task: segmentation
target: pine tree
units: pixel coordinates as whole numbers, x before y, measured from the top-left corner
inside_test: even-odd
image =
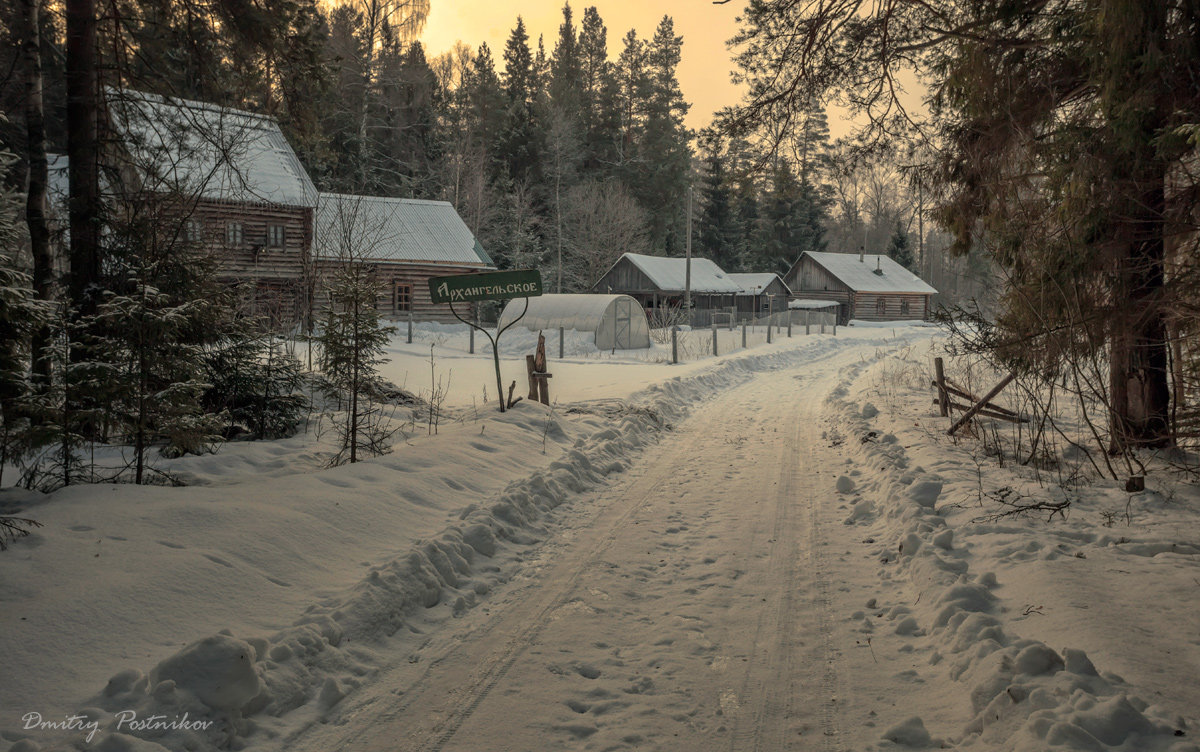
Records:
[[[326,396],[343,407],[335,416],[338,450],[330,461],[331,466],[358,462],[361,458],[387,453],[392,432],[373,396],[380,392],[379,366],[387,361],[385,347],[394,328],[384,325],[377,305],[382,285],[367,260],[385,236],[383,227],[370,225],[355,201],[344,201],[338,204],[336,219],[316,241],[326,254],[337,259],[337,266],[327,282],[328,306],[322,327],[315,339],[321,350],[321,361]]]
[[[557,111],[578,118],[584,97],[583,69],[581,64],[579,35],[574,25],[572,11],[568,2],[563,5],[563,19],[552,55],[550,65],[549,100]]]
[[[534,108],[538,93],[538,75],[528,43],[528,36],[522,19],[518,15],[517,24],[511,33],[504,49],[505,70],[502,79],[507,102],[505,122],[499,145],[502,157],[507,166],[507,177],[513,181],[535,182],[540,176]]]
[[[898,220],[894,232],[890,240],[887,250],[887,256],[910,271],[916,272],[916,259],[910,244],[908,234]]]
[[[110,226],[108,283],[94,315],[84,318],[79,340],[88,354],[85,373],[103,398],[104,416],[118,438],[132,444],[135,483],[147,481],[147,449],[161,441],[165,455],[206,452],[219,438],[219,421],[202,410],[201,397],[205,389],[203,355],[205,346],[217,338],[230,315],[227,295],[217,281],[215,260],[183,237],[180,211],[188,202],[180,196],[161,195],[150,201],[132,205],[121,223]]]
[[[725,161],[720,155],[714,154],[707,161],[707,171],[703,178],[699,198],[702,208],[696,230],[697,239],[696,246],[699,254],[712,260],[723,269],[734,270],[739,266],[739,244],[743,231],[739,222],[734,202],[733,190],[725,166]]]
[[[579,49],[581,65],[581,110],[583,122],[584,139],[582,163],[587,170],[612,175],[612,166],[617,163],[617,150],[620,143],[620,125],[619,88],[613,64],[608,60],[607,41],[607,30],[595,7],[591,6],[585,10],[579,34]]]

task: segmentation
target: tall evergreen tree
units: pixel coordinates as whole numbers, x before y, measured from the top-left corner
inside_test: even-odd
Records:
[[[734,270],[739,267],[740,240],[743,233],[735,206],[733,190],[723,157],[714,153],[707,161],[707,169],[702,181],[699,199],[702,208],[696,230],[696,248],[699,254],[712,260],[723,269]]]
[[[909,240],[909,236],[901,224],[897,221],[894,232],[889,242],[886,253],[893,260],[910,271],[916,272],[916,259]]]
[[[506,117],[499,148],[508,171],[507,176],[511,181],[534,181],[538,176],[538,157],[536,140],[535,105],[538,89],[538,74],[528,42],[528,35],[522,18],[518,16],[517,23],[510,35],[504,50],[505,69],[502,78],[503,86],[507,101]]]

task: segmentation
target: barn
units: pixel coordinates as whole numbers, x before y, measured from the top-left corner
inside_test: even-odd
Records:
[[[687,262],[686,258],[660,257],[625,252],[592,287],[592,292],[599,293],[628,295],[638,301],[651,317],[664,321],[667,313],[681,308],[687,279]],[[741,289],[718,265],[708,259],[692,257],[691,261],[690,286],[693,311],[691,323],[697,325],[708,325],[713,311],[729,312],[733,309]]]
[[[753,319],[776,312],[785,310],[790,296],[790,291],[779,274],[768,273],[731,273],[727,276],[742,288],[735,297],[738,319]]]
[[[843,323],[853,319],[869,321],[924,320],[930,318],[932,297],[938,291],[886,255],[829,253],[831,252],[803,252],[783,278],[796,298],[833,301],[839,304],[839,318]]]
[[[388,317],[424,320],[455,321],[448,305],[432,303],[428,287],[429,277],[482,272],[496,268],[490,258],[449,202],[327,193],[321,193],[318,200],[314,254],[317,275],[316,304],[319,309],[327,303],[324,282],[340,263],[352,262],[370,265],[383,291],[376,307]]]

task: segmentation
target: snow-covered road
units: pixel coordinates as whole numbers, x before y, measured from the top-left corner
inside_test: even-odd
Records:
[[[525,403],[503,415],[473,408],[471,382],[460,385],[458,416],[429,437],[411,432],[393,454],[349,467],[320,469],[313,437],[232,445],[218,455],[176,461],[197,483],[188,488],[74,487],[28,501],[47,526],[11,548],[0,576],[0,751],[61,749],[148,752],[245,748],[258,752],[572,750],[869,750],[952,748],[1030,752],[1200,752],[1192,738],[1200,654],[1196,527],[1200,492],[1156,474],[1144,494],[1125,494],[1115,480],[1067,486],[1038,479],[1036,468],[998,464],[972,439],[950,440],[929,401],[930,329],[855,327],[838,335],[790,340],[689,365],[614,363],[605,373],[627,372],[622,394],[581,364],[554,407]],[[990,493],[1013,487],[1032,495],[1070,492],[1070,519],[988,519]],[[125,715],[202,720],[204,728],[132,729],[120,726]],[[96,726],[93,735],[62,723],[77,716]],[[61,726],[29,727],[30,712]]]
[[[840,366],[861,360],[861,353],[843,351],[808,367],[764,374],[704,405],[612,486],[582,496],[565,505],[554,535],[527,557],[520,577],[493,593],[485,605],[435,636],[424,649],[347,703],[336,720],[288,743],[291,749],[410,750],[554,749],[586,739],[588,748],[783,750],[851,748],[860,735],[841,722],[842,673],[863,667],[833,646],[831,600],[865,600],[836,581],[825,551],[848,547],[851,530],[832,519],[838,449],[822,436],[824,400],[839,381]]]

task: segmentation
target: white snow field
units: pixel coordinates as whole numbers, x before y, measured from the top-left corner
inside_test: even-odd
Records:
[[[219,454],[161,463],[193,484],[182,487],[76,486],[45,496],[6,490],[0,503],[46,525],[0,554],[0,752],[64,749],[142,752],[169,750],[834,750],[952,748],[1011,750],[1193,750],[1200,696],[1200,501],[1195,488],[1154,473],[1139,495],[1102,480],[1074,486],[1067,519],[1018,518],[986,523],[990,494],[1006,488],[1051,495],[1057,486],[984,456],[976,441],[947,438],[928,389],[935,329],[919,326],[839,328],[836,333],[740,345],[740,332],[722,332],[718,358],[701,357],[712,332],[688,332],[685,364],[668,366],[669,349],[604,354],[569,332],[565,360],[548,332],[553,407],[522,402],[504,416],[496,412],[491,354],[468,355],[464,331],[426,326],[407,344],[402,324],[387,377],[425,396],[441,382],[450,409],[433,437],[413,419],[390,455],[327,470],[328,437],[227,444]],[[511,330],[501,340],[506,380],[525,393],[523,358],[537,335]]]

